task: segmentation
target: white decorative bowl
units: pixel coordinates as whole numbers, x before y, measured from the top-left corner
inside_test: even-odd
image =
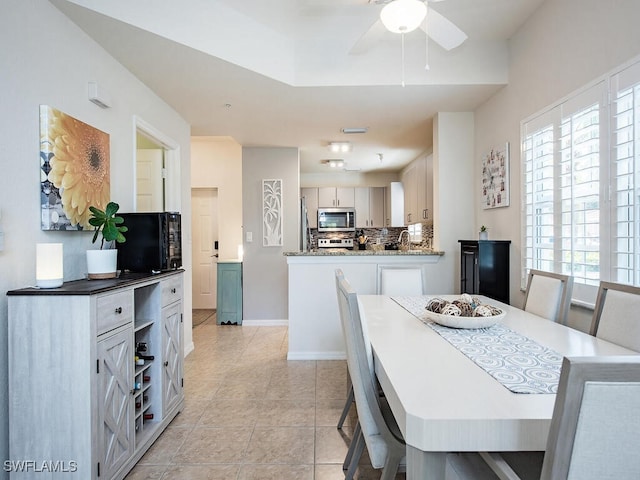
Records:
[[[434,321],[434,322],[447,327],[465,329],[473,329],[490,327],[506,316],[504,311],[500,314],[488,317],[484,317],[480,316],[476,317],[461,316],[445,315],[425,310],[427,317]]]

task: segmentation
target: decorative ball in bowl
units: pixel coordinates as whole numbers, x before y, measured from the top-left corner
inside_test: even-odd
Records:
[[[499,308],[488,304],[484,304],[477,298],[464,293],[460,298],[451,301],[436,297],[429,300],[426,307],[426,314],[428,318],[441,325],[453,328],[473,329],[490,327],[495,324],[505,316],[505,312]]]

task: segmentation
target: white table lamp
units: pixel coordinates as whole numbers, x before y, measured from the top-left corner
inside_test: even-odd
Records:
[[[54,288],[63,285],[63,243],[38,243],[36,246],[36,285],[40,288]]]

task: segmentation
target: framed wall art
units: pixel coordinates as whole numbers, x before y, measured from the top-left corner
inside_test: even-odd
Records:
[[[262,180],[263,211],[263,246],[267,247],[283,245],[282,201],[282,179],[271,179],[267,180]]]
[[[503,148],[492,148],[482,159],[482,182],[481,189],[482,197],[481,201],[484,209],[489,209],[509,206],[510,201],[509,178],[509,143],[507,142]]]
[[[95,206],[103,210],[110,200],[110,135],[49,106],[40,105],[40,184],[41,230],[74,230],[93,229],[88,222],[90,215],[89,206]]]

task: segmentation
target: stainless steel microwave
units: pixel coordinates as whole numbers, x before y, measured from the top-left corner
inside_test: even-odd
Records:
[[[355,220],[355,208],[318,208],[318,232],[354,232],[356,223]]]

